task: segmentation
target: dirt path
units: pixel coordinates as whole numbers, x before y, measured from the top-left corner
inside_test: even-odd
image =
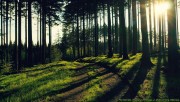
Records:
[[[79,101],[87,94],[85,94],[88,88],[91,87],[91,81],[97,80],[96,79],[97,77],[103,81],[103,84],[99,86],[102,87],[108,87],[108,90],[105,91],[107,91],[111,89],[111,87],[117,84],[120,80],[120,78],[115,74],[106,69],[106,68],[95,65],[92,65],[87,67],[81,68],[77,68],[80,70],[77,70],[75,74],[73,79],[74,81],[67,87],[64,90],[57,94],[52,96],[48,101],[63,102],[70,102]],[[92,71],[92,76],[91,74]]]
[[[65,88],[59,91],[58,94],[52,95],[49,101],[58,102],[74,102],[74,101],[78,102],[85,98],[86,101],[87,94],[88,95],[92,96],[91,92],[89,95],[88,90],[95,84],[99,86],[103,91],[98,94],[101,96],[94,96],[97,101],[100,101],[105,102],[103,101],[113,102],[117,101],[121,98],[131,97],[135,97],[136,94],[131,94],[132,92],[137,93],[137,92],[139,89],[134,90],[134,87],[132,88],[131,84],[137,84],[137,88],[141,84],[137,83],[136,83],[142,75],[143,73],[137,68],[136,67],[131,69],[125,76],[125,78],[123,78],[113,71],[112,71],[108,68],[100,66],[96,65],[98,64],[93,64],[86,67],[76,69],[76,71],[74,75],[73,82]],[[97,92],[99,91],[95,89],[94,91],[98,91]],[[143,79],[140,81],[143,82]]]

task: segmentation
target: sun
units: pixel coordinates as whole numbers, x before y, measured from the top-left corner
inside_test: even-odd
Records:
[[[166,2],[164,2],[160,4],[156,4],[156,9],[155,7],[157,14],[161,14],[165,12],[170,8],[170,4]]]

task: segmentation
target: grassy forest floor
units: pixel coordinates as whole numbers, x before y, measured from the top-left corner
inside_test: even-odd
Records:
[[[59,102],[88,101],[113,102],[120,101],[120,99],[176,99],[180,99],[180,74],[169,74],[165,71],[165,67],[162,63],[166,62],[165,57],[160,55],[156,55],[153,57],[151,59],[154,65],[151,69],[144,68],[140,68],[140,64],[141,54],[139,53],[134,56],[130,55],[130,60],[123,60],[116,55],[113,56],[113,58],[107,58],[106,56],[92,57],[88,57],[72,62],[64,61],[60,61],[42,65],[37,65],[31,68],[25,68],[21,73],[17,74],[0,74],[0,102],[12,102],[42,101],[55,101]]]

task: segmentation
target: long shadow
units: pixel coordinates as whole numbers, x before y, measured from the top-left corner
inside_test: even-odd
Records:
[[[158,59],[157,66],[154,77],[153,81],[152,92],[151,96],[153,99],[157,99],[159,94],[159,90],[160,78],[160,69],[162,65],[161,63],[162,57],[162,56],[159,52]]]
[[[59,72],[57,72],[51,75],[48,75],[37,80],[32,81],[25,84],[18,88],[17,89],[4,92],[1,92],[0,95],[0,101],[5,99],[12,95],[16,94],[17,93],[21,93],[21,94],[32,90],[37,87],[37,88],[42,85],[46,84],[48,81],[46,80],[53,80],[55,76],[59,74]],[[93,76],[89,77],[90,76],[84,77],[71,83],[66,84],[63,86],[69,86],[67,87],[59,90],[55,90],[48,93],[34,98],[35,99],[37,99],[44,96],[54,95],[58,93],[62,93],[67,91],[70,90],[71,90],[83,84],[88,82],[93,79],[99,76],[105,75],[105,74],[109,73],[109,71],[103,70],[104,71],[100,72],[97,74]],[[25,101],[30,101],[34,99],[29,98],[31,99]],[[35,87],[31,87],[35,85],[33,84],[36,83],[36,86]]]
[[[84,90],[80,90],[72,94],[62,98],[59,100],[58,101],[62,102],[67,101],[67,99],[72,97],[78,95],[86,90],[91,89],[89,88],[93,87],[94,84],[98,84],[100,82],[98,81],[94,82],[92,85],[88,85],[88,88],[87,86]],[[114,74],[110,75],[108,75],[108,76],[102,79],[101,80],[101,81],[106,80],[112,77]],[[78,101],[80,100],[75,100]]]
[[[134,99],[137,95],[138,91],[140,90],[140,86],[144,81],[147,75],[149,69],[147,68],[141,68],[143,67],[139,68],[139,69],[134,79],[131,84],[132,86],[132,88],[129,88],[125,95],[121,98],[123,99]]]
[[[118,73],[113,71],[114,73],[118,75],[121,79],[121,81],[117,83],[114,87],[107,92],[97,99],[99,102],[107,102],[111,100],[115,97],[119,95],[126,86],[132,87],[130,86],[132,85],[130,85],[128,80],[132,78],[135,72],[138,71],[139,67],[138,68],[139,64],[140,63],[136,63],[127,73],[124,77],[119,76]],[[107,69],[109,69],[108,67]]]
[[[177,72],[170,72],[172,71],[165,72],[165,78],[166,84],[167,82],[165,89],[166,87],[166,95],[167,95],[169,99],[180,99],[180,73],[179,75],[180,71],[180,70],[175,71]],[[179,67],[176,69],[180,69],[180,65],[176,66]],[[168,68],[169,70],[172,68]],[[180,63],[180,60],[179,61]]]
[[[108,66],[108,64],[106,64],[99,62],[95,64],[101,67],[103,67],[111,72],[116,73],[117,73],[121,70],[119,69],[117,69],[116,66],[123,61],[125,60],[122,59],[116,62],[111,66]]]
[[[52,67],[57,67],[61,65],[62,64],[58,64],[56,65],[52,65],[47,67],[35,69],[36,70],[22,71],[22,73],[26,73],[38,71],[44,70],[42,72],[35,74],[32,76],[37,76],[45,72],[47,72],[45,71],[49,69],[50,71]],[[75,72],[79,71],[82,71],[83,73],[83,70],[87,70],[88,68],[89,67],[95,65],[93,64],[88,64],[88,65],[76,68],[75,70],[74,68],[62,69],[64,70],[77,71]]]
[[[72,70],[75,72],[73,76],[75,77],[80,76],[84,74],[86,74],[90,71],[94,71],[95,69],[99,69],[99,67],[100,66],[93,65],[93,68],[86,67],[86,68],[81,69],[77,71]],[[97,66],[98,68],[96,68]]]
[[[32,100],[36,100],[45,96],[51,96],[62,93],[66,92],[73,89],[86,83],[99,76],[101,76],[109,73],[111,72],[105,70],[101,72],[100,72],[97,74],[93,76],[84,78],[85,79],[81,79],[80,81],[73,82],[69,84],[70,85],[62,89],[58,90],[54,90],[43,95],[37,98],[32,99]]]
[[[53,80],[55,76],[56,77],[60,72],[61,71],[58,71],[54,73],[43,77],[36,80],[31,81],[24,84],[20,87],[7,91],[3,92],[0,92],[0,101],[5,99],[11,96],[11,95],[15,95],[17,93],[22,94],[30,91],[34,89],[35,88],[37,88],[42,85],[46,84],[49,80]],[[63,79],[65,78],[67,77],[63,77]]]
[[[0,92],[0,102],[5,102],[5,100],[4,99],[9,96],[16,93],[19,89],[14,89],[12,90],[7,91],[3,92]]]

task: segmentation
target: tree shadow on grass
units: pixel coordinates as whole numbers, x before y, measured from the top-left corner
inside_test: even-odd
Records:
[[[159,52],[157,65],[156,69],[153,81],[152,89],[152,93],[151,96],[153,99],[157,99],[159,94],[159,90],[160,80],[160,69],[162,65],[162,56]]]
[[[71,94],[68,94],[68,96],[62,98],[57,101],[63,102],[68,100],[66,99],[68,99],[80,94],[85,91],[89,89],[95,85],[99,83],[99,81],[103,81],[108,79],[114,76],[114,74],[110,74],[112,75],[109,75],[102,79],[96,80],[98,81],[93,82],[93,84],[89,85],[88,86],[88,87],[84,88],[86,89],[83,89]],[[80,100],[75,100],[78,101]]]
[[[59,90],[53,90],[36,98],[35,98],[31,100],[36,100],[43,97],[48,96],[53,96],[54,95],[63,93],[73,89],[86,83],[92,80],[97,77],[110,73],[109,71],[105,70],[102,71],[93,76],[84,77],[84,78],[73,82],[68,84],[69,85],[64,85],[66,86],[68,86]]]
[[[58,71],[53,73],[53,74],[48,75],[38,79],[37,80],[33,80],[24,84],[20,87],[19,87],[14,91],[15,90],[10,90],[5,92],[1,92],[0,95],[1,99],[0,100],[4,100],[13,95],[14,95],[18,97],[20,96],[18,95],[23,95],[24,93],[24,97],[20,100],[26,101],[29,101],[36,100],[42,97],[46,96],[50,96],[61,93],[71,90],[86,83],[99,76],[101,76],[109,73],[109,71],[108,71],[104,69],[105,70],[102,70],[96,74],[92,76],[89,76],[83,77],[70,83],[64,84],[63,85],[63,86],[67,86],[68,87],[62,88],[60,87],[54,90],[49,90],[51,89],[46,90],[48,91],[47,93],[39,94],[33,97],[33,96],[30,98],[25,97],[27,96],[26,93],[28,92],[32,94],[31,92],[34,90],[37,90],[39,86],[40,87],[47,84],[51,79],[51,81],[55,80],[54,78],[56,77],[56,80],[58,76],[59,77],[63,80],[60,76],[64,77],[62,78],[67,78],[63,75],[61,75],[61,70]],[[42,89],[45,90],[47,89]],[[60,86],[62,86],[61,84]],[[37,93],[39,93],[38,91]]]
[[[98,99],[99,102],[105,102],[106,100],[106,102],[110,101],[114,98],[120,95],[123,89],[127,86],[129,86],[129,81],[128,80],[132,78],[134,74],[139,68],[138,65],[139,67],[139,63],[136,63],[127,73],[122,79],[122,77],[118,75],[121,79],[121,81],[116,84],[112,89],[109,89],[111,90],[107,92],[100,97]],[[117,72],[116,73],[117,75]],[[130,86],[131,88],[131,85]]]
[[[137,94],[141,87],[141,85],[144,81],[146,78],[149,68],[140,67],[138,70],[136,75],[134,79],[131,83],[131,87],[129,87],[129,88],[125,94],[122,98],[123,99],[134,99],[137,95]]]
[[[56,69],[52,69],[52,67],[60,67],[59,63],[58,65],[52,65],[47,67],[35,69],[36,70],[23,71],[23,73],[27,73],[28,76],[35,77],[39,75],[46,73],[44,72],[52,71],[52,72]],[[75,71],[79,73],[78,76],[80,73],[83,74],[83,72],[86,72],[86,70],[90,69],[88,67],[92,66],[95,64],[90,64],[85,66],[80,67],[73,69],[75,68],[69,68],[67,69],[63,68],[63,70]],[[34,75],[28,74],[30,73],[32,72],[35,73],[33,72],[37,72],[39,73],[32,74]],[[39,71],[43,71],[42,72],[38,72]]]
[[[0,92],[0,102],[5,102],[5,100],[4,99],[11,95],[16,93],[19,89],[20,88],[15,88],[17,89],[8,90],[10,91]],[[6,101],[7,101],[7,100],[6,99]]]
[[[180,99],[180,73],[179,75],[180,71],[174,72],[173,73],[170,71],[165,73],[165,78],[166,84],[167,84],[165,88],[166,88],[166,94],[169,99]],[[176,69],[180,69],[179,65],[178,67],[177,65],[178,68]]]

